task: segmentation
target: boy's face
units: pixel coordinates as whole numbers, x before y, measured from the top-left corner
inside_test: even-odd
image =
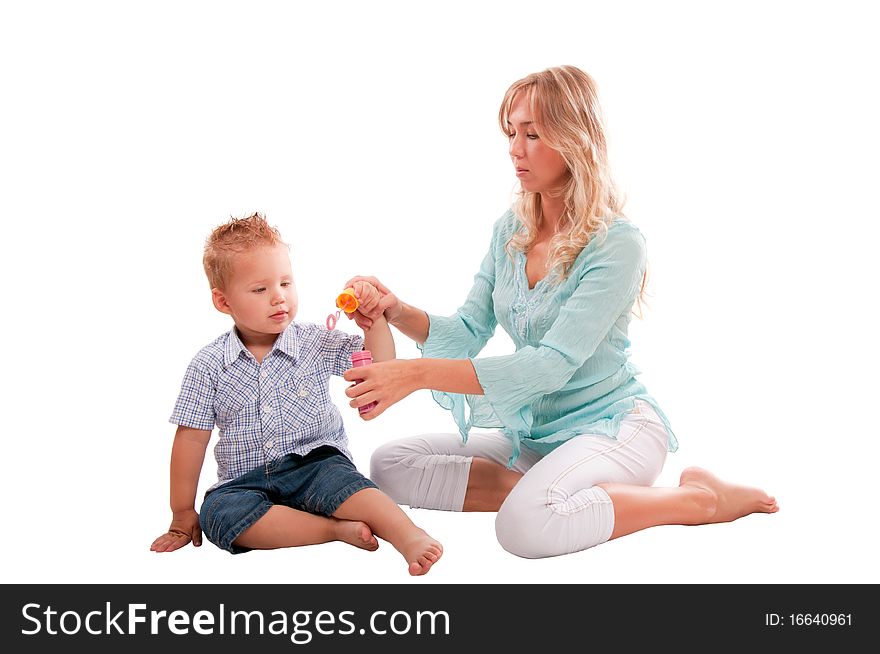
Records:
[[[259,247],[235,256],[224,290],[212,289],[213,300],[217,309],[232,316],[236,325],[245,337],[281,333],[295,317],[299,305],[287,247],[283,245]]]

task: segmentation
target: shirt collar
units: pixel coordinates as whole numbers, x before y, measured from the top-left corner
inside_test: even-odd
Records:
[[[296,336],[296,327],[294,322],[291,322],[285,330],[280,334],[272,349],[277,349],[290,356],[292,360],[296,361],[298,352],[298,344]]]
[[[279,350],[290,357],[294,361],[296,361],[298,352],[298,345],[296,335],[295,323],[291,322],[289,326],[279,335],[270,351]],[[224,367],[228,366],[236,360],[242,353],[247,351],[240,338],[234,325],[229,333],[224,347],[223,358]]]

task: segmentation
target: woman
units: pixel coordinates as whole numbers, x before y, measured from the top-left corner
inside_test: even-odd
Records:
[[[383,312],[389,323],[420,345],[422,359],[388,361],[345,373],[347,381],[364,380],[346,390],[353,407],[378,403],[365,417],[371,420],[416,389],[429,388],[441,405],[451,410],[461,434],[430,434],[388,443],[376,449],[371,461],[371,478],[396,501],[415,507],[460,511],[497,511],[496,532],[500,544],[513,554],[534,559],[574,552],[654,525],[722,523],[756,512],[775,513],[776,501],[761,490],[725,483],[704,469],[686,468],[676,488],[652,488],[669,452],[678,446],[664,413],[636,377],[638,371],[629,363],[627,329],[633,307],[643,293],[646,264],[645,243],[639,231],[625,219],[608,170],[606,145],[594,81],[576,67],[564,66],[529,75],[508,88],[499,113],[500,127],[509,136],[509,153],[522,189],[514,205],[494,226],[492,242],[465,303],[453,317],[437,317],[404,303],[374,277],[355,277],[373,283],[383,295],[376,311],[352,316],[364,328]],[[517,345],[515,354],[476,358],[499,323]],[[471,426],[501,428],[497,433],[467,435]]]

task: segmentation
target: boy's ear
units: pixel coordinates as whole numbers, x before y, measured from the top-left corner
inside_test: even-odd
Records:
[[[231,310],[224,294],[219,288],[213,288],[211,292],[212,294],[212,300],[215,307],[220,312],[231,315]]]

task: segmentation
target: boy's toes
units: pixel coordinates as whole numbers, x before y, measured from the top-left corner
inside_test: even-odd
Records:
[[[416,562],[411,562],[409,565],[409,574],[412,576],[419,576],[424,574],[428,570],[424,570],[420,563]]]

